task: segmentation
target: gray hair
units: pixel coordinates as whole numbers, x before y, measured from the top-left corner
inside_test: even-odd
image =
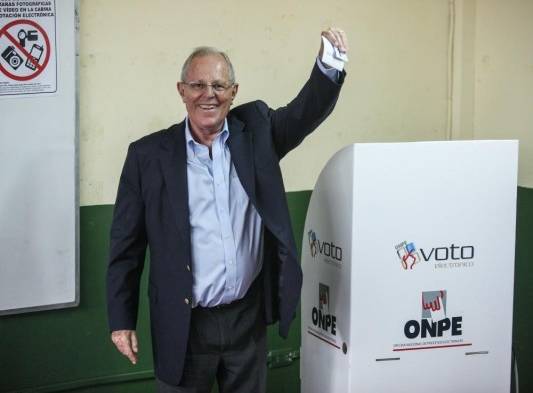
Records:
[[[235,75],[233,66],[228,56],[225,52],[219,50],[213,47],[203,46],[194,49],[192,53],[188,57],[185,61],[182,67],[181,72],[181,80],[185,82],[189,69],[190,65],[195,58],[200,57],[211,55],[218,55],[222,57],[225,61],[228,67],[230,83],[233,84],[235,83]]]

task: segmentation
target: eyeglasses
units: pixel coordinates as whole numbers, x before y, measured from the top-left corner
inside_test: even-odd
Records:
[[[217,82],[212,83],[198,82],[180,82],[186,85],[193,91],[198,93],[206,91],[209,86],[217,93],[222,93],[229,89],[230,88],[235,85],[234,83],[227,85]]]

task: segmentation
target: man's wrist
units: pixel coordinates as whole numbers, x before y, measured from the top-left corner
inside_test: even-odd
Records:
[[[319,67],[323,72],[327,70],[333,69],[334,68],[330,66],[323,62],[320,58],[320,56],[317,56],[317,63]]]
[[[327,64],[323,63],[319,57],[317,57],[316,60],[317,65],[321,72],[333,82],[338,82],[339,80],[339,71],[332,67],[329,67]]]

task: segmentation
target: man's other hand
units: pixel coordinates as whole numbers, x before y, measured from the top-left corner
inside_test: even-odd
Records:
[[[348,40],[346,34],[342,29],[335,27],[330,27],[329,29],[321,32],[321,36],[325,38],[335,47],[342,53],[347,53],[349,48],[348,45]],[[323,49],[323,44],[321,40],[321,45],[319,53],[319,58],[322,59]]]
[[[138,363],[137,362],[138,342],[135,330],[118,330],[111,333],[111,341],[115,344],[116,348],[134,364]]]

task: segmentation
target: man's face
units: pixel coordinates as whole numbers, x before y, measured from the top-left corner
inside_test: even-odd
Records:
[[[194,58],[191,63],[184,83],[179,82],[177,86],[182,99],[185,104],[191,126],[193,132],[200,132],[204,134],[212,134],[220,131],[238,89],[238,85],[234,85],[218,93],[213,87],[209,86],[202,90],[196,89],[186,83],[216,84],[226,86],[230,86],[229,69],[223,57],[219,55],[207,55]]]

